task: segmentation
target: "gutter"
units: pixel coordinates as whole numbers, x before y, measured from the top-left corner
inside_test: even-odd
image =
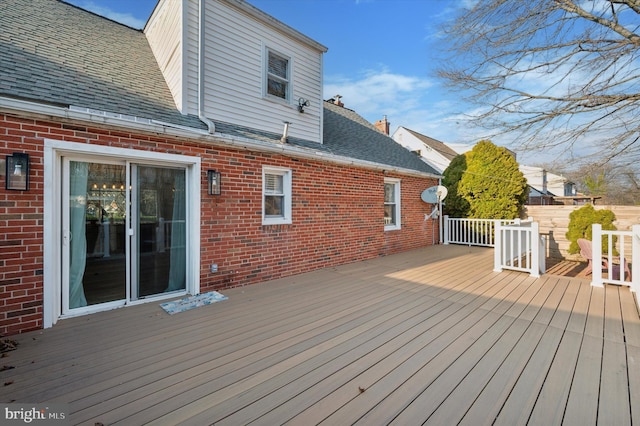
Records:
[[[441,175],[430,173],[341,156],[317,151],[313,149],[298,147],[293,145],[262,141],[220,133],[212,134],[207,130],[202,130],[155,120],[141,118],[78,107],[62,107],[0,96],[0,111],[6,111],[36,114],[52,118],[75,120],[137,131],[198,140],[215,146],[226,147],[270,153],[282,154],[287,156],[375,170],[391,172],[418,177],[440,179]]]

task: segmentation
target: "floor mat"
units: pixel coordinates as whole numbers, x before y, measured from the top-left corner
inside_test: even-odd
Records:
[[[218,292],[214,291],[212,292],[205,293],[194,296],[191,296],[178,300],[163,303],[159,305],[168,313],[172,315],[176,313],[182,312],[202,306],[210,305],[210,304],[228,299],[229,298]]]

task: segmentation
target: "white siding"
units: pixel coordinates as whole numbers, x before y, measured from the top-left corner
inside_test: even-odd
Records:
[[[546,179],[546,190],[556,196],[569,196],[574,195],[572,192],[572,186],[568,180],[568,179],[561,175],[554,174],[546,171],[541,167],[521,165],[518,167],[527,180],[527,183],[538,191],[544,194],[545,181]]]
[[[399,127],[392,135],[393,140],[410,151],[414,152],[418,151],[423,160],[441,174],[447,167],[451,161],[430,147],[426,146],[423,142],[402,127]]]
[[[156,59],[168,85],[178,109],[184,113],[184,105],[182,69],[182,33],[182,0],[162,0],[156,8],[145,29],[145,34]]]
[[[188,23],[186,31],[184,35],[185,39],[184,53],[186,57],[184,63],[185,67],[184,72],[185,83],[183,87],[185,87],[185,98],[184,102],[185,108],[184,112],[189,114],[198,115],[198,86],[199,60],[198,56],[199,48],[199,0],[185,0],[187,4],[186,12],[187,16],[186,22]]]
[[[284,121],[290,121],[289,136],[321,142],[322,88],[322,52],[316,50],[235,8],[217,1],[206,2],[205,75],[205,114],[208,118],[281,134]],[[290,57],[292,64],[292,95],[289,105],[263,98],[263,56],[266,46]],[[309,100],[310,104],[302,114],[297,111],[297,100],[302,97]]]
[[[283,121],[290,121],[289,136],[318,142],[322,141],[322,50],[300,40],[285,31],[279,31],[279,24],[273,19],[273,26],[266,15],[260,17],[232,5],[233,1],[214,0],[205,2],[204,77],[204,114],[207,118],[280,134],[283,130]],[[147,37],[180,111],[185,114],[198,114],[199,74],[199,0],[161,0],[145,30]],[[267,99],[264,95],[264,54],[267,47],[291,58],[291,99],[286,103]],[[297,110],[298,98],[308,99],[310,104],[302,114]]]
[[[529,185],[542,194],[546,193],[544,186],[545,176],[546,173],[545,170],[539,167],[529,166],[523,165],[519,165],[519,169],[523,174]]]
[[[570,190],[571,186],[566,184],[568,184],[568,179],[560,175],[555,174],[547,172],[547,185],[548,191],[558,196],[569,196],[573,195]]]

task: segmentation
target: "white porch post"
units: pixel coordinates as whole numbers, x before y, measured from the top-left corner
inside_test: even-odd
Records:
[[[603,287],[602,272],[602,228],[600,224],[592,224],[592,280],[591,285],[598,287]]]
[[[447,215],[443,215],[443,230],[442,228],[444,243],[446,245],[450,244],[449,243],[449,216]]]
[[[539,271],[541,275],[546,273],[546,259],[547,247],[546,240],[547,242],[546,236],[542,235],[544,236],[538,236],[539,252]]]
[[[494,220],[494,229],[495,233],[494,237],[495,241],[494,252],[494,272],[502,272],[502,265],[501,258],[503,246],[502,237],[502,226],[500,220]]]
[[[537,222],[532,222],[530,226],[531,227],[531,231],[529,236],[530,240],[529,242],[531,251],[531,271],[530,275],[536,278],[540,277],[540,268],[541,264],[540,261],[539,226]]]

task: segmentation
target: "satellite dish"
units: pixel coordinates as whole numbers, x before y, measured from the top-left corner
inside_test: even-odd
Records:
[[[441,185],[428,188],[421,193],[421,199],[426,203],[436,204],[441,201],[446,197],[448,193],[447,188]]]

